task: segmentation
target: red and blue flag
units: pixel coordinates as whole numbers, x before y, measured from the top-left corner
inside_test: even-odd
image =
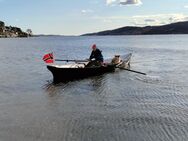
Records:
[[[54,63],[53,53],[48,53],[47,55],[46,53],[43,57],[43,59],[46,63],[50,64],[48,63]]]

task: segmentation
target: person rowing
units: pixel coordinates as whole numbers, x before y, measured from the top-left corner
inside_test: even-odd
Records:
[[[97,48],[96,44],[93,44],[92,46],[92,50],[91,54],[89,58],[89,63],[85,66],[88,67],[99,66],[103,66],[103,61],[104,61],[102,53],[102,51]]]

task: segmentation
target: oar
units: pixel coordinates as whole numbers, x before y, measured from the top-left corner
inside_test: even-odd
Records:
[[[117,68],[125,70],[136,73],[144,75],[148,75],[145,73],[133,70],[120,67],[115,67]]]
[[[88,60],[67,60],[55,59],[55,61],[59,61],[70,62],[88,62]]]

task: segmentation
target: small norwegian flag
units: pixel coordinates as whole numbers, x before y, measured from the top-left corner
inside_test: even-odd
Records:
[[[45,54],[43,57],[43,59],[48,65],[50,63],[54,63],[53,53],[47,53],[49,54]]]

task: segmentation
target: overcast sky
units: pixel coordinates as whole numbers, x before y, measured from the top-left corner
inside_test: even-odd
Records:
[[[0,20],[5,22],[6,25],[18,26],[25,30],[30,27],[35,34],[49,34],[72,35],[78,35],[86,33],[95,32],[104,30],[117,28],[125,26],[137,26],[156,25],[160,25],[179,21],[183,21],[188,20],[188,0],[29,0],[0,0]]]

